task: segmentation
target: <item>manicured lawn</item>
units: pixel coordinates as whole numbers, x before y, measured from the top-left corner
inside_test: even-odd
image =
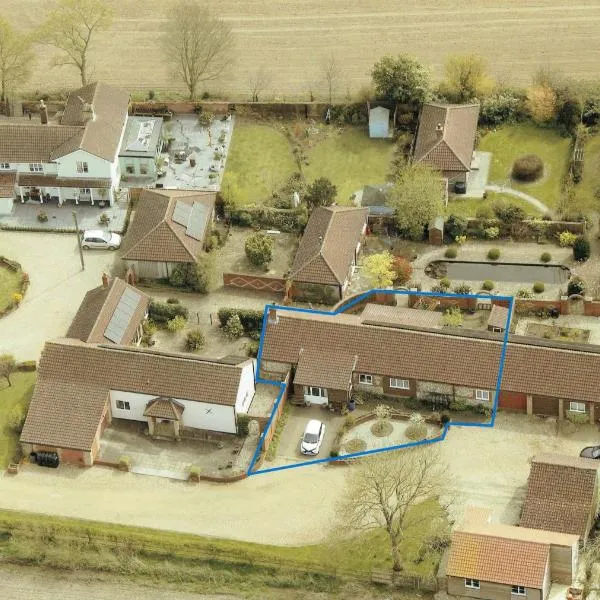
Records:
[[[600,135],[589,138],[585,145],[584,156],[584,168],[583,177],[580,183],[575,187],[576,193],[576,204],[577,210],[594,210],[596,211],[600,209],[600,200],[595,198],[594,194],[596,190],[600,189]]]
[[[19,291],[22,274],[18,271],[16,272],[9,269],[4,265],[0,264],[0,312],[7,308],[13,302],[12,298],[12,294]]]
[[[234,127],[232,140],[226,164],[226,170],[224,175],[223,186],[229,181],[237,185],[239,192],[239,202],[243,204],[262,204],[272,190],[282,184],[297,169],[289,143],[282,130],[278,129],[274,126],[266,123],[250,123],[237,120]]]
[[[36,376],[36,372],[16,372],[11,377],[12,386],[9,387],[5,379],[0,379],[0,469],[5,468],[8,463],[12,461],[14,455],[17,447],[18,440],[18,436],[9,426],[10,416],[15,406],[20,406],[25,414],[27,410],[33,391]]]
[[[503,200],[522,207],[529,216],[536,217],[541,217],[542,215],[535,207],[520,198],[512,196],[508,194],[493,192],[487,192],[487,199],[465,198],[458,197],[449,200],[445,212],[446,216],[453,214],[465,217],[475,217],[479,208],[486,205],[492,207],[493,203],[498,200]]]
[[[309,166],[302,167],[306,178],[309,183],[319,177],[328,177],[338,188],[337,203],[342,204],[351,204],[350,195],[368,184],[376,184],[385,182],[393,152],[393,143],[387,140],[369,139],[367,130],[363,128],[345,127],[341,133],[334,133],[314,146],[308,153]]]
[[[567,168],[570,146],[570,140],[559,136],[554,130],[540,128],[530,123],[523,123],[518,125],[506,126],[488,133],[483,137],[479,146],[479,150],[493,153],[489,177],[489,182],[500,184],[506,181],[510,176],[513,163],[518,157],[528,154],[537,154],[544,162],[545,174],[539,181],[528,184],[520,184],[513,182],[512,187],[534,196],[550,208],[556,207],[559,202],[561,191],[561,182]]]

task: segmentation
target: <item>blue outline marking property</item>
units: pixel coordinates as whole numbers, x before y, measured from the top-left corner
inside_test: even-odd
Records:
[[[261,334],[257,356],[256,383],[262,383],[279,387],[279,392],[267,424],[262,433],[247,472],[248,476],[286,470],[306,466],[343,460],[406,448],[436,443],[444,440],[450,426],[489,428],[494,427],[498,405],[500,389],[508,344],[509,328],[512,316],[514,301],[513,296],[496,296],[480,294],[461,294],[434,292],[418,292],[403,290],[372,289],[358,296],[351,302],[334,311],[329,311],[283,306],[274,304],[266,305],[264,310]],[[394,295],[413,295],[437,297],[494,299],[508,302],[508,315],[503,338],[493,404],[489,422],[484,423],[462,422],[450,422],[444,425],[439,437],[381,448],[367,450],[335,457],[329,457],[299,462],[281,466],[252,471],[258,459],[267,433],[271,427],[285,390],[286,383],[265,379],[259,377],[266,328],[268,311],[274,308],[278,310],[325,315],[334,315],[342,313],[376,293]]]

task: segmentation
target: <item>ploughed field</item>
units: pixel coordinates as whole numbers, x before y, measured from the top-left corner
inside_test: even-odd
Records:
[[[368,84],[371,66],[381,55],[409,52],[431,66],[435,77],[440,75],[444,57],[449,53],[478,53],[489,60],[493,75],[500,80],[517,84],[529,84],[532,74],[541,66],[551,65],[575,78],[595,78],[600,60],[600,37],[597,32],[600,15],[600,0],[503,0],[481,3],[462,0],[330,0],[210,0],[206,3],[231,24],[236,38],[235,61],[226,78],[209,84],[209,90],[242,100],[249,97],[248,75],[262,66],[271,72],[272,81],[260,99],[309,99],[311,91],[318,100],[327,97],[322,64],[332,51],[340,67],[335,88],[337,99],[341,100]],[[112,30],[100,33],[92,57],[96,78],[134,90],[183,90],[181,84],[172,79],[164,62],[159,38],[166,13],[175,0],[111,0],[117,11]],[[37,45],[38,60],[28,87],[39,90],[71,87],[79,83],[76,70],[68,67],[50,69],[53,50]],[[41,21],[49,7],[47,0],[1,0],[2,16],[20,27],[32,28]]]

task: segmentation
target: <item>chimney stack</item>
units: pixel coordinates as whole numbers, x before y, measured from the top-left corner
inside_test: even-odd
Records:
[[[438,123],[436,126],[436,130],[438,137],[442,137],[443,136],[444,128],[442,123]]]
[[[276,307],[272,307],[268,309],[267,314],[267,322],[273,324],[277,324],[278,322],[278,316]]]
[[[86,122],[90,120],[94,121],[95,119],[95,113],[93,107],[94,106],[90,103],[84,102],[82,111],[83,115],[83,119],[85,123]]]
[[[105,288],[107,288],[109,284],[109,279],[108,275],[104,272],[102,274],[102,286]]]
[[[41,124],[48,124],[48,114],[47,107],[44,102],[43,100],[40,100],[39,110],[40,112]]]

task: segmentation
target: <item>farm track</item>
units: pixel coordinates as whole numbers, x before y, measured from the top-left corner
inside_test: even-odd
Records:
[[[317,98],[324,96],[325,84],[321,66],[325,57],[334,52],[341,67],[336,93],[340,99],[368,84],[371,65],[382,55],[409,51],[431,67],[435,76],[440,75],[445,54],[475,52],[487,58],[497,80],[526,85],[538,67],[550,65],[574,77],[594,78],[600,58],[600,0],[581,1],[573,4],[563,0],[498,0],[495,6],[480,7],[464,0],[413,0],[376,2],[372,0],[328,0],[223,0],[207,2],[233,27],[236,38],[235,61],[227,79],[209,84],[210,91],[241,98],[248,96],[247,75],[263,65],[272,72],[272,82],[264,97],[307,99],[311,90]],[[121,0],[114,3],[117,15],[112,31],[100,34],[93,57],[96,78],[134,90],[184,90],[171,79],[162,59],[160,36],[166,12],[174,0]],[[37,46],[39,59],[31,79],[31,87],[39,90],[71,87],[78,84],[77,73],[71,68],[50,68],[53,53],[46,47]],[[1,0],[3,16],[23,27],[32,28],[42,20],[48,6],[44,0]]]

